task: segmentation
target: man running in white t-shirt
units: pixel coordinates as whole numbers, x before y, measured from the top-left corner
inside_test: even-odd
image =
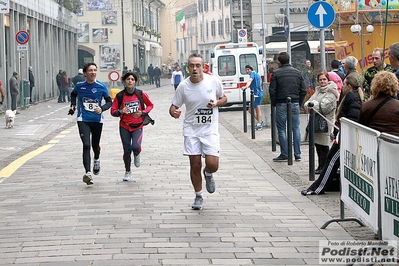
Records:
[[[197,210],[201,210],[203,201],[202,192],[202,178],[201,174],[202,164],[202,160],[201,156],[205,158],[205,166],[202,171],[206,181],[206,188],[209,193],[215,192],[215,185],[213,173],[217,171],[219,166],[219,159],[220,145],[218,129],[218,107],[223,106],[227,103],[227,98],[223,91],[222,85],[218,79],[210,75],[204,75],[204,62],[203,57],[199,54],[193,53],[188,60],[188,66],[190,74],[189,78],[182,81],[176,89],[169,111],[170,115],[176,119],[180,117],[181,113],[180,107],[185,103],[186,111],[183,127],[184,143],[183,154],[189,156],[190,166],[190,176],[196,195],[194,203],[192,205],[192,209]]]

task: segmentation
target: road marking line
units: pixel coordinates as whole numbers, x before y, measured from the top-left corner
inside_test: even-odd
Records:
[[[31,159],[41,153],[47,150],[53,146],[55,145],[53,144],[47,144],[43,146],[42,146],[35,150],[15,160],[7,166],[0,171],[0,178],[7,178],[9,177],[24,164]]]
[[[44,152],[52,147],[57,143],[61,141],[61,139],[66,137],[72,130],[73,126],[71,129],[65,130],[61,132],[46,144],[40,147],[35,150],[28,153],[15,160],[12,162],[7,166],[0,170],[0,178],[7,178],[11,176],[13,174],[23,165],[28,161],[38,155]],[[0,185],[3,181],[4,180],[0,180]]]

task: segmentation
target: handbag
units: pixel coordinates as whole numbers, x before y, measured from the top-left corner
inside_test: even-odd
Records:
[[[329,131],[327,122],[320,114],[316,112],[315,114],[314,121],[314,132],[317,133],[326,133]],[[323,112],[322,111],[321,105],[319,102],[319,107],[320,113],[324,116]],[[309,132],[309,122],[306,128],[306,131]]]
[[[328,131],[328,124],[326,120],[321,116],[317,113],[315,115],[314,124],[315,129],[315,133],[327,133]]]

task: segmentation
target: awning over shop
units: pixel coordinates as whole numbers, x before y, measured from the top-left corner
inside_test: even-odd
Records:
[[[278,54],[278,53],[287,51],[287,42],[270,42],[266,44],[266,54]],[[296,41],[292,41],[291,43],[291,47],[301,42]]]
[[[347,41],[341,41],[337,42],[331,41],[325,41],[325,52],[334,52],[336,47],[346,46],[348,45]],[[309,46],[311,54],[320,53],[320,41],[308,41]]]
[[[348,41],[338,41],[336,42],[331,42],[325,43],[325,50],[328,51],[336,51],[334,50],[338,47],[347,47],[349,45]],[[320,48],[319,49],[320,51]]]

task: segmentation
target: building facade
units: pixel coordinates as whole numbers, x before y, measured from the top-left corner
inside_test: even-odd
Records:
[[[197,19],[198,43],[198,52],[203,55],[205,62],[210,62],[210,54],[213,50],[216,45],[219,44],[231,42],[231,37],[232,30],[231,23],[231,19],[230,0],[198,0],[197,5],[197,9],[198,15]]]
[[[76,15],[59,6],[58,4],[51,0],[9,0],[0,3],[8,5],[8,10],[2,10],[0,14],[0,79],[6,92],[5,109],[9,109],[11,105],[10,92],[8,82],[14,71],[19,73],[20,84],[24,84],[23,80],[28,80],[28,67],[32,66],[35,77],[35,88],[31,95],[27,95],[24,90],[24,98],[21,91],[17,106],[25,108],[26,99],[22,99],[30,96],[35,102],[49,99],[58,95],[58,88],[55,82],[55,77],[60,68],[66,71],[68,75],[76,72],[75,67],[77,64],[77,49],[76,34],[77,20]],[[24,38],[17,40],[23,44],[17,42],[16,35],[27,31],[29,38]]]
[[[116,71],[121,73],[126,66],[128,70],[132,70],[136,67],[140,68],[140,74],[146,74],[149,64],[160,65],[162,60],[162,48],[160,44],[161,38],[161,20],[159,14],[164,5],[160,0],[119,0],[97,1],[81,0],[82,4],[81,12],[78,15],[78,38],[79,62],[76,68],[81,67],[86,61],[93,61],[97,63],[99,67],[98,77],[102,82],[111,83],[108,76],[111,71]]]
[[[197,52],[198,44],[197,18],[197,4],[191,4],[178,11],[175,13],[176,17],[183,12],[185,17],[184,28],[179,21],[176,21],[177,34],[176,37],[177,61],[178,65],[182,65],[187,62],[188,58],[192,53]]]

